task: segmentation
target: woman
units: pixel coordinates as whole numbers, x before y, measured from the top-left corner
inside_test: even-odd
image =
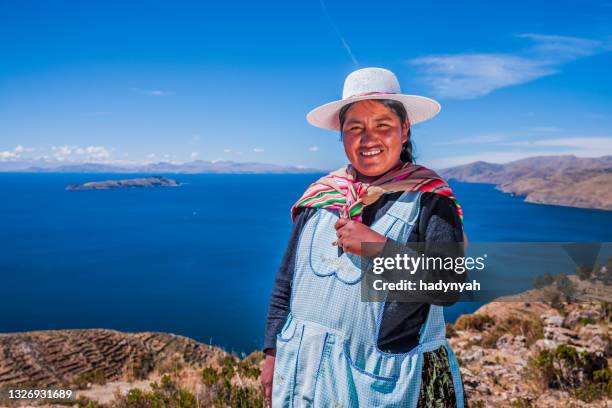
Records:
[[[435,172],[413,163],[410,125],[434,117],[440,110],[439,103],[427,98],[401,94],[399,84],[393,72],[379,68],[366,68],[351,73],[345,80],[342,100],[326,104],[310,112],[307,117],[310,123],[321,128],[340,131],[346,155],[350,164],[314,182],[292,208],[293,231],[278,274],[270,302],[264,349],[266,356],[261,378],[267,403],[275,407],[395,407],[464,406],[463,388],[456,359],[445,338],[445,325],[441,306],[451,304],[455,299],[425,302],[361,301],[360,255],[391,256],[404,253],[415,254],[406,244],[413,242],[463,242],[462,211],[449,186]],[[417,271],[423,279],[438,280],[438,272]],[[374,253],[362,254],[362,243],[376,243]],[[455,274],[458,281],[464,276]]]

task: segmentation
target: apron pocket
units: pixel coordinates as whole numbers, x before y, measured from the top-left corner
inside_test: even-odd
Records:
[[[276,355],[273,382],[272,399],[274,407],[281,407],[290,406],[293,398],[294,390],[294,382],[297,366],[297,359],[299,352],[303,327],[302,325],[298,325],[295,319],[291,318],[277,337],[276,348]]]
[[[288,316],[287,320],[281,331],[277,336],[277,340],[281,342],[287,342],[291,340],[295,335],[297,328],[297,321],[293,317],[291,313]]]
[[[345,343],[344,351],[354,384],[358,396],[374,396],[377,394],[388,394],[393,393],[396,388],[398,378],[396,376],[384,375],[372,372],[363,367],[358,366],[352,358],[349,351],[347,344]],[[359,403],[363,403],[361,399]]]

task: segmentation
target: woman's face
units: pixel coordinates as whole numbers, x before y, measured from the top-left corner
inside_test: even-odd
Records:
[[[352,165],[360,174],[371,177],[382,175],[399,163],[402,146],[408,139],[408,128],[407,123],[402,124],[396,113],[377,100],[365,100],[354,103],[345,114],[345,120],[342,128],[344,148],[347,156]]]

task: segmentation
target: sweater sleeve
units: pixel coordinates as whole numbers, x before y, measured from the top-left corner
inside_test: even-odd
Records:
[[[276,348],[276,336],[282,329],[286,321],[289,312],[292,282],[294,274],[295,262],[298,241],[302,230],[306,222],[312,215],[316,209],[312,208],[305,208],[296,215],[285,252],[277,272],[273,289],[270,298],[268,309],[267,321],[265,327],[263,351]]]
[[[418,222],[414,226],[407,243],[401,243],[388,239],[380,256],[395,256],[395,254],[412,253],[410,248],[405,244],[419,242],[433,243],[440,242],[463,242],[463,228],[456,208],[449,198],[433,193],[424,193],[421,197],[421,210]],[[390,300],[386,302],[377,341],[379,349],[391,353],[407,352],[418,344],[420,328],[425,321],[429,310],[429,304],[418,302],[405,302]],[[451,299],[446,302],[432,302],[432,304],[450,305],[458,299]],[[426,280],[436,279],[435,273]],[[423,271],[417,271],[422,277]],[[462,274],[457,279],[464,279]]]
[[[411,236],[408,243],[401,243],[388,238],[381,253],[381,257],[394,257],[398,254],[412,256],[418,256],[414,248],[406,245],[411,242],[420,242],[425,244],[419,248],[423,249],[426,257],[454,258],[464,256],[463,244],[457,244],[463,242],[463,229],[457,209],[450,199],[439,194],[432,193],[422,196],[421,209],[418,225],[414,225],[416,230]],[[465,273],[458,273],[441,268],[433,267],[434,268],[418,268],[411,276],[411,280],[415,281],[434,282],[441,280],[445,282],[465,282]],[[443,306],[449,306],[455,303],[460,297],[460,293],[454,292],[443,293],[429,292],[424,296],[431,300],[427,303]]]

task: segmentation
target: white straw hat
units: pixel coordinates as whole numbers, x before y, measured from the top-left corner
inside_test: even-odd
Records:
[[[343,90],[342,99],[319,106],[308,113],[306,117],[309,123],[319,128],[340,131],[339,112],[343,106],[357,101],[369,99],[389,99],[401,102],[405,107],[411,125],[430,119],[440,112],[441,106],[437,101],[423,96],[402,94],[398,80],[394,73],[386,69],[380,68],[364,68],[352,72],[345,79]]]

